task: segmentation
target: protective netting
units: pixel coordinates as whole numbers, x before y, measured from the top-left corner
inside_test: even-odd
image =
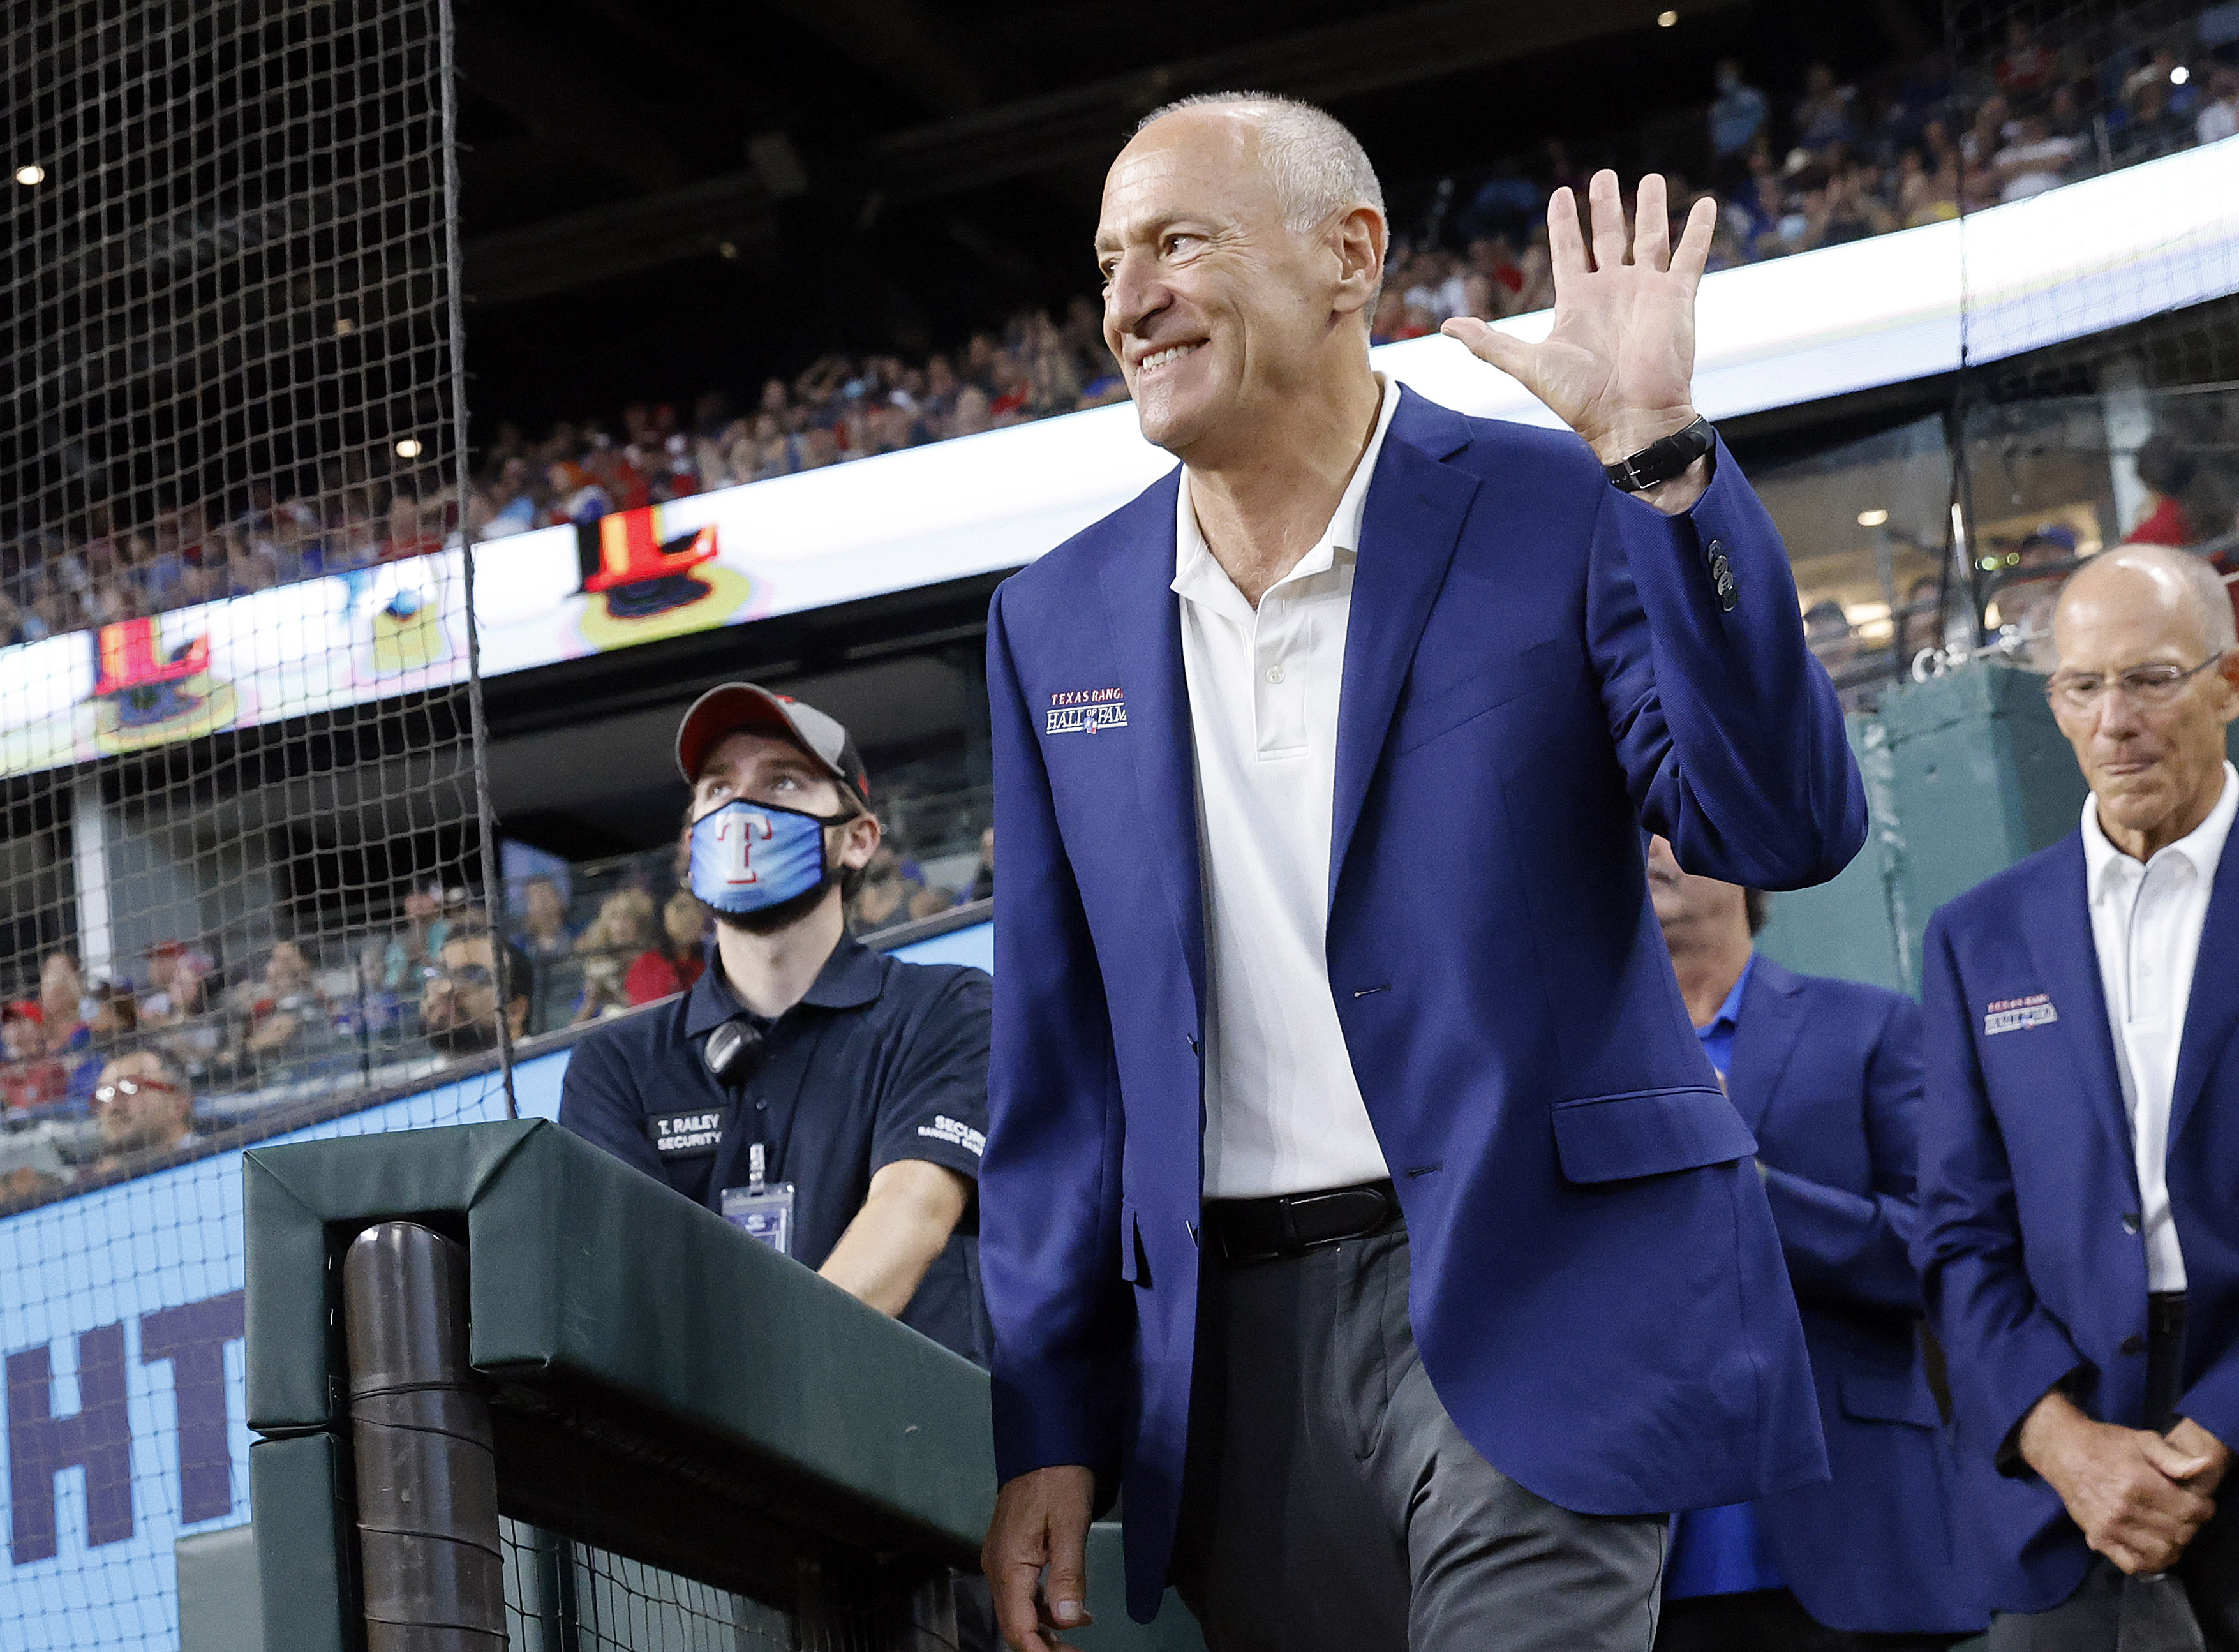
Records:
[[[305,1125],[341,1131],[504,1117],[507,1098],[485,1053],[496,1031],[461,550],[447,548],[462,422],[454,371],[445,14],[435,0],[12,0],[0,14],[6,168],[0,249],[6,419],[0,419],[0,991],[6,1045],[0,1080],[0,1350],[5,1364],[9,1541],[0,1557],[0,1644],[176,1649],[175,1537],[246,1517],[239,1164],[211,1146]]]
[[[930,1652],[959,1647],[952,1609],[941,1596],[947,1585],[938,1579],[914,1597],[873,1603],[834,1598],[833,1591],[816,1587],[814,1569],[804,1567],[789,1610],[509,1518],[502,1523],[508,1640],[515,1652]]]
[[[1962,322],[1966,365],[1955,395],[1955,564],[1965,572],[1983,644],[2042,670],[2049,664],[2050,614],[2065,576],[2080,559],[2131,539],[2192,547],[2230,570],[2235,507],[2239,507],[2239,200],[2228,181],[2232,135],[2239,129],[2239,5],[2080,0],[1947,0],[1945,13],[1956,96],[1974,111],[1960,145],[1966,173]],[[2063,251],[2056,278],[2019,281],[2015,271],[2049,243]]]

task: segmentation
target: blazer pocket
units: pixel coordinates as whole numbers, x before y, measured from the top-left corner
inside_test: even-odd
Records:
[[[1557,1103],[1552,1114],[1558,1161],[1565,1178],[1574,1184],[1597,1184],[1656,1175],[1734,1161],[1755,1154],[1757,1141],[1721,1091],[1690,1087],[1631,1091]]]
[[[1923,1370],[1916,1364],[1903,1370],[1855,1369],[1843,1372],[1838,1383],[1840,1406],[1845,1415],[1859,1421],[1902,1423],[1930,1429],[1941,1428],[1943,1421]]]
[[[1565,654],[1575,652],[1575,645],[1565,638],[1548,638],[1516,654],[1499,658],[1428,686],[1410,687],[1408,701],[1400,713],[1397,752],[1405,753],[1477,717],[1558,680]]]
[[[1138,1212],[1132,1204],[1123,1201],[1120,1209],[1120,1276],[1122,1281],[1147,1288],[1150,1284],[1150,1271],[1142,1244]]]

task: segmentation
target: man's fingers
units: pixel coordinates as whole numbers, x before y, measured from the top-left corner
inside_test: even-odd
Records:
[[[1559,297],[1565,282],[1586,274],[1585,245],[1580,226],[1578,205],[1573,191],[1566,186],[1555,190],[1550,199],[1548,212],[1551,269]]]
[[[2141,1440],[2141,1451],[2155,1469],[2173,1481],[2183,1482],[2211,1467],[2212,1459],[2205,1456],[2186,1451],[2163,1436],[2148,1432]]]
[[[1718,210],[1715,199],[1706,196],[1697,201],[1690,211],[1677,251],[1671,260],[1671,269],[1691,284],[1698,283],[1704,271],[1717,227]]]
[[[1636,267],[1660,272],[1667,269],[1670,260],[1670,232],[1666,183],[1660,174],[1651,173],[1643,176],[1637,192],[1632,262]]]
[[[1063,1630],[1075,1628],[1092,1621],[1086,1607],[1086,1526],[1066,1513],[1053,1514],[1049,1530],[1049,1556],[1042,1589],[1048,1621]]]
[[[1589,182],[1589,195],[1594,261],[1598,270],[1613,270],[1624,264],[1625,249],[1625,232],[1618,180],[1614,171],[1605,169],[1594,174]]]
[[[1529,385],[1528,368],[1536,348],[1478,319],[1456,316],[1442,323],[1442,332],[1463,343],[1478,358]]]
[[[1011,1562],[987,1568],[990,1579],[1000,1632],[1012,1652],[1048,1652],[1049,1642],[1041,1635],[1036,1601],[1036,1586],[1040,1569],[1029,1563]]]

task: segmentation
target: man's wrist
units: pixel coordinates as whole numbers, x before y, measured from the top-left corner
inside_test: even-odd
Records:
[[[1656,441],[1685,430],[1699,415],[1691,405],[1674,408],[1635,410],[1621,414],[1607,426],[1590,433],[1582,432],[1598,459],[1605,466],[1618,463]]]
[[[2089,1420],[2065,1392],[2056,1387],[2042,1397],[2025,1416],[2016,1432],[2014,1450],[2028,1466],[2050,1480],[2047,1467],[2057,1456],[2064,1442],[2072,1435],[2075,1423]]]

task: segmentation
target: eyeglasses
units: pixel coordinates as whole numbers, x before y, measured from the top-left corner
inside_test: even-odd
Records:
[[[488,985],[495,984],[495,977],[488,966],[470,963],[455,966],[423,966],[422,972],[424,981],[446,980],[455,985]]]
[[[121,1098],[131,1098],[144,1092],[157,1092],[176,1095],[186,1093],[182,1087],[164,1080],[153,1078],[122,1079],[116,1083],[97,1087],[93,1093],[93,1100],[96,1105],[105,1105]]]
[[[2220,653],[2189,669],[2165,663],[2136,666],[2113,674],[2079,672],[2055,673],[2044,685],[2045,695],[2056,710],[2088,714],[2103,694],[2118,690],[2138,707],[2158,707],[2173,703],[2190,680],[2218,665],[2225,656]]]

